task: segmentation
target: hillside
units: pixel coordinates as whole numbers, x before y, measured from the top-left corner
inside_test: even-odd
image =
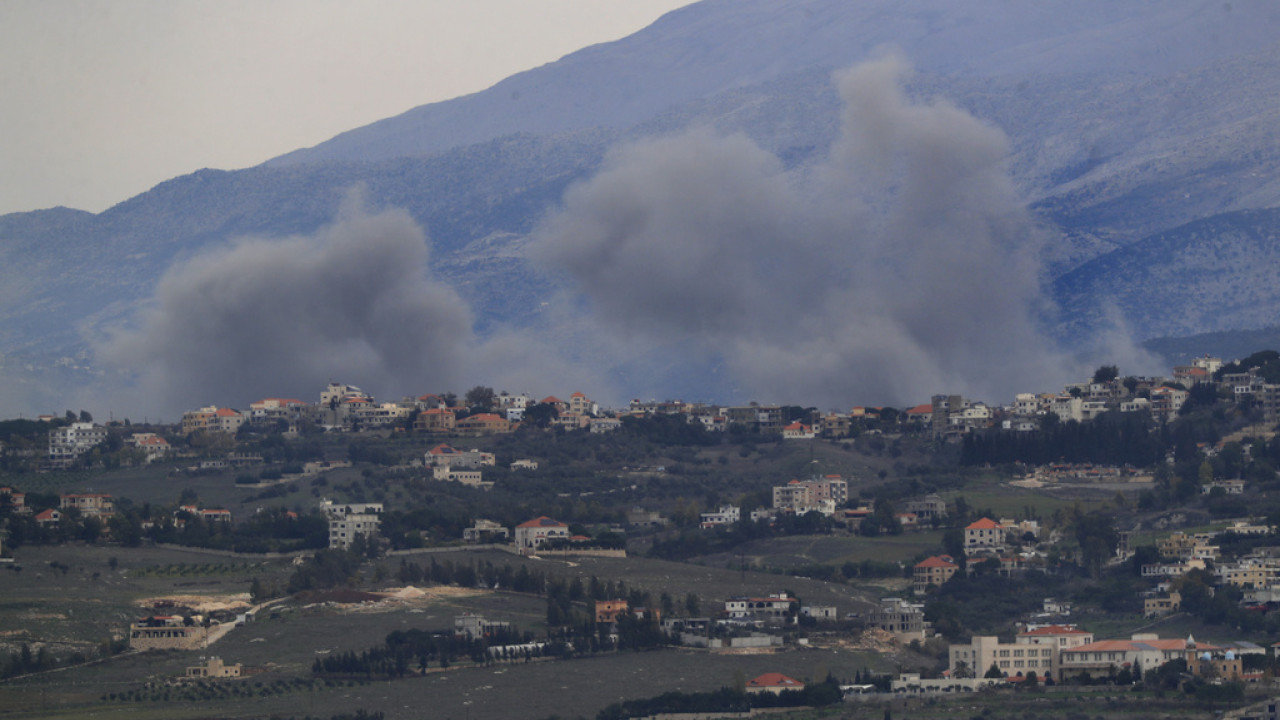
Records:
[[[1032,209],[1044,247],[1042,274],[1065,317],[1045,334],[1075,345],[1097,331],[1107,297],[1125,304],[1137,338],[1256,327],[1270,323],[1280,309],[1262,263],[1231,263],[1230,258],[1268,258],[1264,227],[1238,228],[1237,212],[1280,207],[1280,51],[1274,45],[1280,14],[1268,6],[1190,1],[1150,5],[1052,2],[984,8],[947,3],[837,2],[830,0],[706,0],[671,13],[632,37],[582,50],[476,94],[416,109],[242,171],[202,170],[170,181],[97,215],[62,209],[0,216],[0,377],[11,390],[0,397],[0,411],[29,414],[108,398],[127,393],[135,364],[105,363],[101,353],[109,330],[140,325],[162,277],[179,263],[228,247],[235,238],[310,235],[332,222],[350,187],[359,186],[370,210],[403,208],[430,238],[430,274],[465,302],[478,343],[512,330],[559,336],[597,332],[579,317],[562,326],[547,308],[561,290],[581,290],[556,267],[530,261],[533,234],[574,183],[592,178],[612,147],[701,127],[726,138],[740,132],[802,185],[819,176],[841,134],[842,102],[831,73],[895,47],[916,72],[902,79],[912,103],[937,110],[947,102],[1007,136],[1009,183]],[[610,356],[578,337],[575,357],[547,363],[582,362],[608,376],[638,379],[616,393],[749,393],[763,386],[722,373],[725,357]],[[1177,235],[1185,252],[1161,253],[1153,248]],[[1144,268],[1114,292],[1121,269]],[[1037,302],[1014,294],[1005,304]],[[901,359],[883,363],[886,375]]]

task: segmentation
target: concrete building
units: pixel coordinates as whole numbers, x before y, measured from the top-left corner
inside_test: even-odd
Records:
[[[49,430],[48,443],[47,464],[54,468],[68,468],[80,456],[107,439],[107,428],[87,422],[76,422],[66,426]]]
[[[472,527],[465,528],[463,532],[463,539],[467,542],[473,542],[488,543],[509,540],[511,531],[497,522],[485,519],[477,519]]]
[[[748,694],[765,693],[780,694],[785,690],[803,690],[806,685],[802,682],[779,673],[767,673],[751,680],[746,683],[745,689]]]
[[[731,620],[742,621],[787,621],[793,618],[798,607],[798,600],[783,593],[771,594],[766,597],[750,597],[744,596],[734,597],[725,601],[725,612]]]
[[[568,525],[545,516],[542,516],[516,526],[515,531],[515,543],[519,552],[525,555],[531,555],[544,545],[550,541],[563,540],[568,540],[570,536]]]
[[[368,541],[376,538],[380,530],[380,520],[383,509],[382,503],[345,504],[339,505],[324,499],[319,506],[329,519],[329,548],[349,549],[354,542],[357,536],[364,536]]]
[[[959,565],[949,556],[933,556],[913,566],[913,590],[918,594],[922,594],[932,587],[940,586],[952,578],[959,569]]]
[[[114,514],[114,501],[112,495],[106,494],[86,493],[88,494],[69,494],[60,496],[60,506],[61,510],[77,509],[83,517],[106,517]]]
[[[242,676],[242,665],[238,663],[234,665],[227,665],[218,657],[214,656],[209,658],[205,664],[186,668],[185,677],[189,679],[220,678],[237,678]]]
[[[899,598],[884,598],[877,610],[868,616],[868,626],[894,634],[900,642],[907,643],[913,640],[925,640],[927,626],[924,618],[924,603],[911,603]]]

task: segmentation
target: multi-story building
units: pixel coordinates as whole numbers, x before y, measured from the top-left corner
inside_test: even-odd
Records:
[[[700,526],[703,528],[709,528],[724,525],[734,524],[740,520],[741,516],[741,511],[740,507],[732,505],[726,505],[720,507],[716,512],[700,513]]]
[[[545,516],[541,516],[517,525],[515,529],[515,541],[518,551],[522,554],[529,555],[534,554],[537,550],[550,541],[559,540],[568,540],[570,536],[568,525]]]
[[[1106,640],[1086,644],[1064,650],[1060,654],[1057,671],[1057,680],[1083,673],[1089,675],[1108,674],[1112,668],[1139,667],[1144,674],[1172,660],[1185,659],[1188,642],[1182,639],[1161,639],[1155,634],[1134,634],[1130,640]]]
[[[182,420],[182,434],[187,435],[197,432],[232,434],[236,433],[245,420],[245,416],[233,409],[214,406],[208,406],[196,411],[190,411],[184,414]]]
[[[1006,530],[1003,525],[989,518],[984,517],[966,526],[964,533],[964,547],[966,555],[981,552],[995,552],[1004,548],[1006,543]]]
[[[428,451],[425,456],[425,464],[432,467],[449,467],[463,469],[472,469],[495,465],[496,459],[494,454],[474,449],[463,451],[458,450],[447,444],[440,444]]]
[[[153,433],[134,433],[124,442],[133,446],[145,454],[145,462],[148,463],[165,458],[171,449],[170,444],[162,437]]]
[[[877,610],[868,615],[868,626],[894,634],[902,643],[925,639],[927,626],[924,617],[924,603],[911,603],[900,598],[883,598]]]
[[[106,440],[108,434],[106,428],[89,422],[76,422],[50,431],[47,459],[49,466],[56,468],[69,467],[78,457]]]
[[[738,596],[725,601],[725,612],[731,620],[742,621],[792,621],[798,609],[798,600],[784,592],[763,597]]]
[[[61,510],[74,509],[78,510],[83,517],[103,517],[112,515],[114,511],[114,501],[112,496],[108,494],[74,494],[62,495],[60,499],[60,506]]]
[[[838,475],[827,475],[820,479],[816,478],[806,481],[792,480],[786,485],[773,487],[773,509],[802,514],[813,511],[817,511],[829,516],[835,513],[836,509],[848,500],[847,482]]]
[[[1003,643],[995,636],[974,636],[969,644],[950,645],[950,672],[955,676],[982,677],[993,667],[1008,677],[1024,677],[1034,671],[1039,677],[1056,677],[1057,662],[1063,650],[1082,646],[1093,641],[1093,634],[1070,625],[1048,625],[1018,633],[1014,643]]]
[[[335,504],[328,500],[323,500],[320,506],[329,519],[329,548],[349,549],[359,535],[369,540],[376,538],[380,530],[380,520],[383,509],[382,503]]]
[[[915,565],[913,569],[913,589],[918,594],[922,594],[932,587],[940,586],[952,578],[959,569],[959,565],[949,556],[933,556]]]
[[[418,432],[436,432],[445,433],[453,431],[456,425],[456,416],[453,411],[445,408],[434,407],[422,411],[414,418],[413,429]]]
[[[591,416],[596,414],[599,407],[581,392],[574,392],[570,397],[568,405],[568,412],[582,416]]]
[[[485,519],[477,519],[472,527],[463,530],[463,540],[467,542],[494,542],[500,540],[505,541],[510,538],[510,531],[499,523]]]

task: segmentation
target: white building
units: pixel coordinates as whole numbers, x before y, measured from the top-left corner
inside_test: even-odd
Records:
[[[67,467],[78,457],[107,439],[107,428],[87,422],[76,422],[67,426],[56,428],[49,432],[48,460],[50,465],[56,467]]]
[[[522,523],[515,528],[515,540],[518,551],[522,554],[531,555],[548,542],[555,540],[568,540],[570,536],[568,525],[545,516],[541,516],[532,520]]]
[[[383,511],[383,505],[379,503],[349,504],[337,505],[328,500],[323,500],[320,507],[329,518],[329,547],[346,549],[351,547],[357,536],[364,536],[368,539],[376,538],[380,530],[380,517]]]

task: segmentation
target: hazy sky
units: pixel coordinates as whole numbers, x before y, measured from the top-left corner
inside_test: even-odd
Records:
[[[582,47],[627,36],[689,0],[212,0],[2,0],[0,10],[0,214],[62,205],[97,212],[166,180],[205,167],[229,169],[251,166],[296,148],[314,145],[340,132],[428,103],[481,90],[512,74],[549,62]]]

